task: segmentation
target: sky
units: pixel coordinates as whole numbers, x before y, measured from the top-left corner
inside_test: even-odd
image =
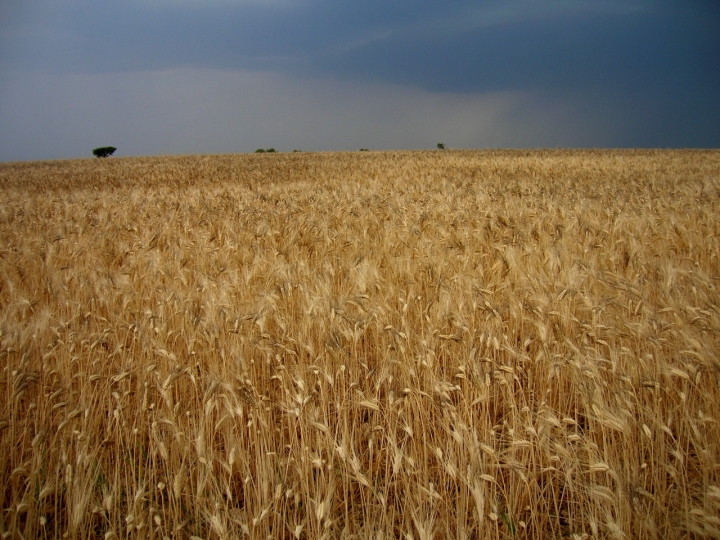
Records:
[[[94,147],[115,145],[117,156],[238,153],[273,147],[280,151],[324,151],[370,149],[429,149],[441,142],[448,148],[491,148],[720,147],[720,0],[362,0],[15,0],[0,0],[0,161],[89,158]]]

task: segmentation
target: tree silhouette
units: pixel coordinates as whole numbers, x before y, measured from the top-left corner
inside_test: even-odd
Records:
[[[105,158],[112,155],[117,149],[114,147],[109,146],[107,147],[103,147],[95,148],[92,152],[96,157],[101,158]]]

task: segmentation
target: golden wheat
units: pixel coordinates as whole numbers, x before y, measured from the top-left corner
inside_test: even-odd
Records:
[[[143,158],[0,164],[0,385],[0,473],[3,487],[0,533],[9,538],[515,538],[688,538],[720,536],[720,241],[720,151],[446,151]]]

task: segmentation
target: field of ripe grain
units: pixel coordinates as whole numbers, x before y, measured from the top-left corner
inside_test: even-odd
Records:
[[[173,157],[0,164],[0,531],[4,538],[411,538],[416,539],[691,538],[720,537],[720,151],[435,151]]]

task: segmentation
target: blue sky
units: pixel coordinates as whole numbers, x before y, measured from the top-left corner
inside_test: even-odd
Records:
[[[280,150],[432,149],[438,141],[451,148],[526,147],[720,147],[720,3],[716,0],[446,0],[442,1],[242,0],[4,0],[0,5],[0,151],[1,161],[86,157],[95,146],[118,146],[117,155],[138,155],[247,152],[272,146]]]

